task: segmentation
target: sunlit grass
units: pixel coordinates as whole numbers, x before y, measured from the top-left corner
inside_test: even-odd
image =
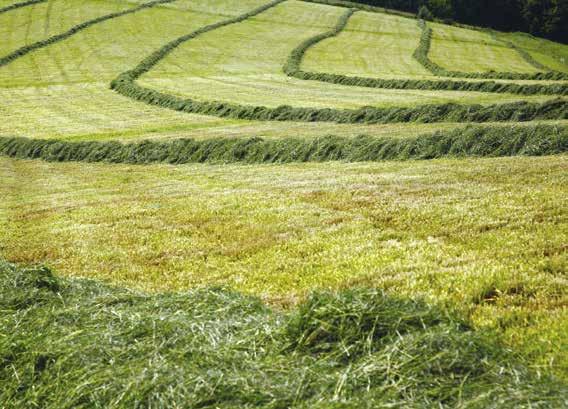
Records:
[[[432,44],[429,57],[432,61],[445,68],[452,71],[469,72],[484,72],[488,71],[507,72],[537,72],[538,70],[523,59],[517,51],[509,47],[504,43],[494,39],[488,33],[456,27],[434,23],[429,23],[433,30]]]
[[[487,325],[501,331],[512,345],[533,355],[535,362],[560,370],[568,361],[566,354],[566,286],[568,215],[564,205],[568,183],[568,157],[558,157],[359,164],[325,164],[266,166],[107,166],[80,164],[60,164],[2,159],[0,195],[5,198],[0,206],[3,228],[0,234],[1,254],[9,260],[22,263],[45,262],[64,274],[91,277],[150,291],[180,290],[203,285],[224,284],[243,291],[260,295],[273,303],[292,304],[314,289],[334,289],[362,285],[376,286],[400,295],[422,295],[459,306],[473,316],[478,325]]]
[[[365,106],[409,106],[447,102],[488,104],[516,101],[522,99],[540,101],[551,98],[544,96],[534,96],[522,97],[510,94],[494,94],[471,92],[374,89],[336,85],[314,81],[304,81],[288,77],[283,73],[282,68],[292,50],[304,40],[328,30],[336,24],[345,9],[291,0],[285,2],[241,23],[230,25],[204,34],[181,45],[137,81],[142,85],[182,97],[187,97],[202,101],[214,100],[272,107],[287,105],[300,107],[337,108],[355,108]],[[322,53],[318,61],[319,67],[332,66],[328,69],[334,72],[333,64],[338,60],[335,53]],[[399,22],[386,18],[387,23],[394,24],[396,30],[409,30],[408,24],[416,21],[403,19],[403,29],[398,26]],[[411,59],[411,52],[409,48],[410,55],[404,61]]]
[[[306,54],[302,63],[302,69],[311,72],[325,72],[339,74],[369,77],[416,76],[420,78],[433,77],[431,73],[424,68],[412,56],[420,41],[421,31],[415,20],[398,16],[377,13],[363,12],[357,12],[350,19],[344,31],[337,36],[324,41],[311,48]]]
[[[529,52],[532,57],[542,64],[551,69],[563,72],[568,72],[568,45],[557,43],[543,39],[534,37],[525,33],[506,33],[496,32],[498,38],[506,41],[510,41]]]

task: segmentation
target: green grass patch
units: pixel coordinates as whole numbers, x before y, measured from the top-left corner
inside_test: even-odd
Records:
[[[68,408],[80,406],[143,407],[187,406],[206,408],[253,407],[278,408],[306,407],[369,408],[381,406],[439,406],[559,407],[568,401],[567,387],[559,381],[528,370],[520,359],[502,347],[492,334],[472,330],[467,322],[444,310],[421,301],[393,297],[376,290],[349,290],[338,294],[317,293],[291,311],[278,312],[265,307],[260,300],[223,289],[207,288],[179,294],[146,295],[101,285],[92,281],[59,279],[46,268],[20,268],[2,262],[0,266],[0,302],[2,330],[0,341],[0,400],[11,407],[22,408],[37,405],[47,408]]]

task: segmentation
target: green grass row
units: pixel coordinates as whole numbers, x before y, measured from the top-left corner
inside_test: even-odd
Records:
[[[414,54],[414,58],[427,69],[435,75],[439,76],[448,77],[483,79],[525,80],[545,80],[549,81],[556,80],[568,80],[568,74],[560,72],[552,71],[533,73],[497,72],[469,72],[449,71],[432,61],[428,56],[430,51],[432,40],[433,31],[423,19],[418,21],[419,26],[422,30],[422,34],[419,45]],[[527,52],[520,55],[524,58],[530,57]],[[532,64],[534,60],[532,57],[526,61]],[[520,48],[514,47],[515,51]]]
[[[16,60],[27,55],[28,54],[51,45],[52,44],[65,40],[82,31],[92,26],[112,19],[117,18],[159,5],[159,4],[170,3],[177,0],[154,0],[120,12],[112,13],[89,20],[75,26],[63,33],[57,34],[40,41],[24,46],[7,55],[0,57],[0,67],[7,65]]]
[[[273,163],[343,161],[353,162],[389,160],[427,159],[446,157],[492,157],[522,155],[541,156],[568,152],[568,128],[546,125],[516,127],[470,127],[409,138],[399,138],[359,136],[354,138],[329,136],[312,139],[291,138],[266,140],[261,138],[216,138],[200,140],[186,139],[158,142],[146,141],[124,144],[113,141],[105,142],[89,141],[81,142],[20,138],[0,138],[0,154],[15,158],[36,159],[59,162],[74,161],[140,164],[157,163],[181,164],[210,162],[215,163]]]
[[[347,290],[340,293],[316,293],[292,310],[281,312],[266,307],[259,299],[220,288],[205,288],[183,293],[148,295],[106,286],[94,281],[61,279],[44,267],[22,268],[0,261],[0,401],[12,408],[40,407],[61,409],[84,407],[130,408],[134,407],[269,408],[471,407],[534,408],[560,407],[568,401],[568,388],[558,380],[529,370],[520,357],[505,349],[492,333],[473,330],[471,324],[445,307],[430,305],[420,300],[396,298],[372,289]]]
[[[40,3],[46,2],[48,0],[26,0],[28,1],[24,1],[16,3],[0,8],[0,14],[13,10],[24,7]]]
[[[568,95],[568,84],[531,84],[499,83],[492,81],[475,82],[465,81],[443,80],[438,81],[403,79],[382,79],[313,72],[306,72],[301,70],[301,63],[307,51],[313,46],[326,39],[334,37],[341,33],[346,26],[351,16],[355,13],[355,9],[348,9],[340,18],[336,26],[331,30],[308,39],[298,46],[290,55],[283,69],[286,74],[297,79],[319,81],[342,85],[375,88],[398,89],[435,90],[470,91],[477,92],[506,93],[524,95],[535,95],[539,94],[550,95]],[[424,47],[422,40],[420,50]],[[422,51],[417,51],[418,55]]]

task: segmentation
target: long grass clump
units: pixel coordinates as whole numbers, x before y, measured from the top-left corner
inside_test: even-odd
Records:
[[[432,61],[429,57],[429,53],[431,46],[433,31],[424,20],[419,20],[418,23],[422,31],[421,39],[418,46],[413,55],[416,60],[433,74],[438,76],[447,77],[467,78],[478,79],[491,79],[514,80],[544,80],[548,81],[557,80],[568,80],[568,74],[560,72],[552,71],[532,73],[498,72],[467,72],[449,71]],[[521,53],[526,59],[526,54]],[[513,47],[518,51],[519,47]]]
[[[22,138],[0,138],[0,154],[15,158],[28,159],[38,159],[57,162],[75,161],[140,164],[157,163],[182,164],[187,163],[275,163],[341,161],[353,162],[391,160],[430,159],[445,157],[496,157],[520,155],[541,156],[568,152],[568,127],[540,125],[523,127],[471,127],[408,138],[398,138],[361,136],[353,138],[332,136],[319,137],[314,139],[290,138],[279,139],[245,138],[215,138],[202,140],[182,139],[167,141],[146,141],[124,144],[115,141],[103,142],[92,141],[76,142]]]
[[[299,45],[289,56],[283,68],[284,73],[291,77],[306,80],[318,81],[341,85],[373,88],[392,89],[439,90],[498,93],[506,93],[522,95],[568,95],[568,84],[528,84],[498,83],[494,81],[471,82],[467,81],[441,80],[437,81],[427,80],[397,79],[385,79],[351,76],[336,74],[313,72],[308,72],[301,70],[301,63],[306,53],[310,48],[324,40],[337,36],[344,30],[349,20],[356,10],[350,8],[340,17],[336,26],[330,31],[311,37]],[[415,56],[419,54],[418,58],[422,58],[423,51],[420,49]],[[431,48],[428,39],[427,49]]]
[[[36,4],[45,2],[48,0],[29,0],[25,1],[19,2],[3,7],[0,8],[0,14],[6,13],[6,12]]]
[[[568,389],[559,380],[532,372],[524,365],[522,358],[503,348],[493,334],[473,330],[468,322],[447,309],[431,305],[423,301],[393,297],[372,289],[354,289],[336,293],[315,293],[294,309],[278,312],[265,306],[259,299],[221,288],[204,288],[183,293],[148,295],[110,287],[94,281],[58,278],[46,267],[22,268],[0,261],[0,401],[9,408],[37,407],[62,409],[81,407],[302,408],[459,407],[541,408],[561,407],[568,402]]]
[[[23,57],[28,54],[56,43],[63,41],[84,30],[97,24],[113,19],[138,12],[145,9],[151,8],[157,5],[173,2],[177,0],[154,0],[123,11],[112,13],[89,20],[74,26],[65,32],[51,36],[45,39],[22,47],[7,55],[0,57],[0,67],[7,65],[16,60]]]

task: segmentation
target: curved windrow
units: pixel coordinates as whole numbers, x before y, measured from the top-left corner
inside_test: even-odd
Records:
[[[133,69],[122,74],[112,82],[111,88],[123,95],[149,104],[183,112],[209,115],[226,118],[273,121],[294,121],[352,123],[434,122],[455,121],[477,122],[514,120],[523,121],[538,119],[562,119],[566,117],[568,102],[563,100],[556,100],[540,102],[516,102],[488,105],[462,105],[453,103],[425,104],[410,103],[406,106],[398,106],[394,103],[384,107],[363,106],[355,109],[334,107],[300,107],[288,105],[267,105],[266,99],[277,101],[287,101],[270,88],[272,79],[252,76],[247,87],[241,87],[239,83],[248,79],[245,72],[237,71],[242,68],[238,65],[234,76],[208,78],[206,73],[185,78],[184,87],[193,93],[192,87],[200,86],[211,98],[188,98],[183,96],[181,84],[177,78],[178,73],[160,67],[157,79],[145,79],[149,72],[156,76],[155,67],[174,52],[181,45],[191,40],[199,41],[199,37],[210,32],[241,22],[258,15],[282,3],[282,1],[276,1],[237,17],[207,26],[174,40],[154,52]],[[222,87],[230,98],[233,94],[240,98],[258,97],[259,103],[246,103],[211,100],[218,97]],[[280,83],[282,92],[296,93],[295,85],[310,90],[306,86],[289,82]],[[333,92],[337,90],[321,88],[317,92],[311,92],[310,97],[324,97],[326,92]],[[164,90],[158,90],[151,84],[165,82],[170,85]],[[228,45],[227,52],[241,46],[225,39]],[[360,95],[362,89],[354,91],[361,100],[370,95]],[[471,92],[463,95],[457,94],[453,98],[472,97]],[[191,54],[186,52],[184,61],[194,62],[190,58]],[[144,81],[145,86],[137,83],[143,75]],[[178,62],[177,66],[187,69],[187,67]],[[219,44],[210,43],[208,47],[214,47]],[[273,32],[273,21],[268,21]],[[263,86],[268,90],[262,93]],[[344,91],[346,87],[339,87]]]
[[[346,75],[336,73],[316,72],[305,71],[301,69],[302,60],[310,49],[326,40],[341,35],[355,13],[355,9],[348,9],[339,19],[336,26],[331,30],[308,39],[298,46],[290,55],[283,69],[286,74],[292,77],[304,80],[321,81],[336,84],[361,87],[395,89],[442,90],[500,93],[506,93],[522,95],[568,95],[568,84],[561,83],[545,84],[520,84],[507,82],[483,81],[459,81],[447,79],[443,80],[414,79],[410,77],[403,79],[387,79]],[[355,50],[359,52],[378,53],[380,48],[383,53],[382,45],[370,43],[370,37],[367,33],[361,34],[355,27],[350,35],[364,35],[365,44],[372,50]],[[353,59],[352,47],[345,47],[347,56],[342,54],[341,58]],[[394,37],[395,34],[386,33],[382,36],[374,36],[373,40],[380,41],[388,37]],[[340,44],[344,45],[354,43],[349,36]],[[404,41],[404,33],[398,33],[396,41]],[[312,57],[312,62],[319,66],[319,58]],[[401,59],[398,55],[386,54],[392,59]]]

